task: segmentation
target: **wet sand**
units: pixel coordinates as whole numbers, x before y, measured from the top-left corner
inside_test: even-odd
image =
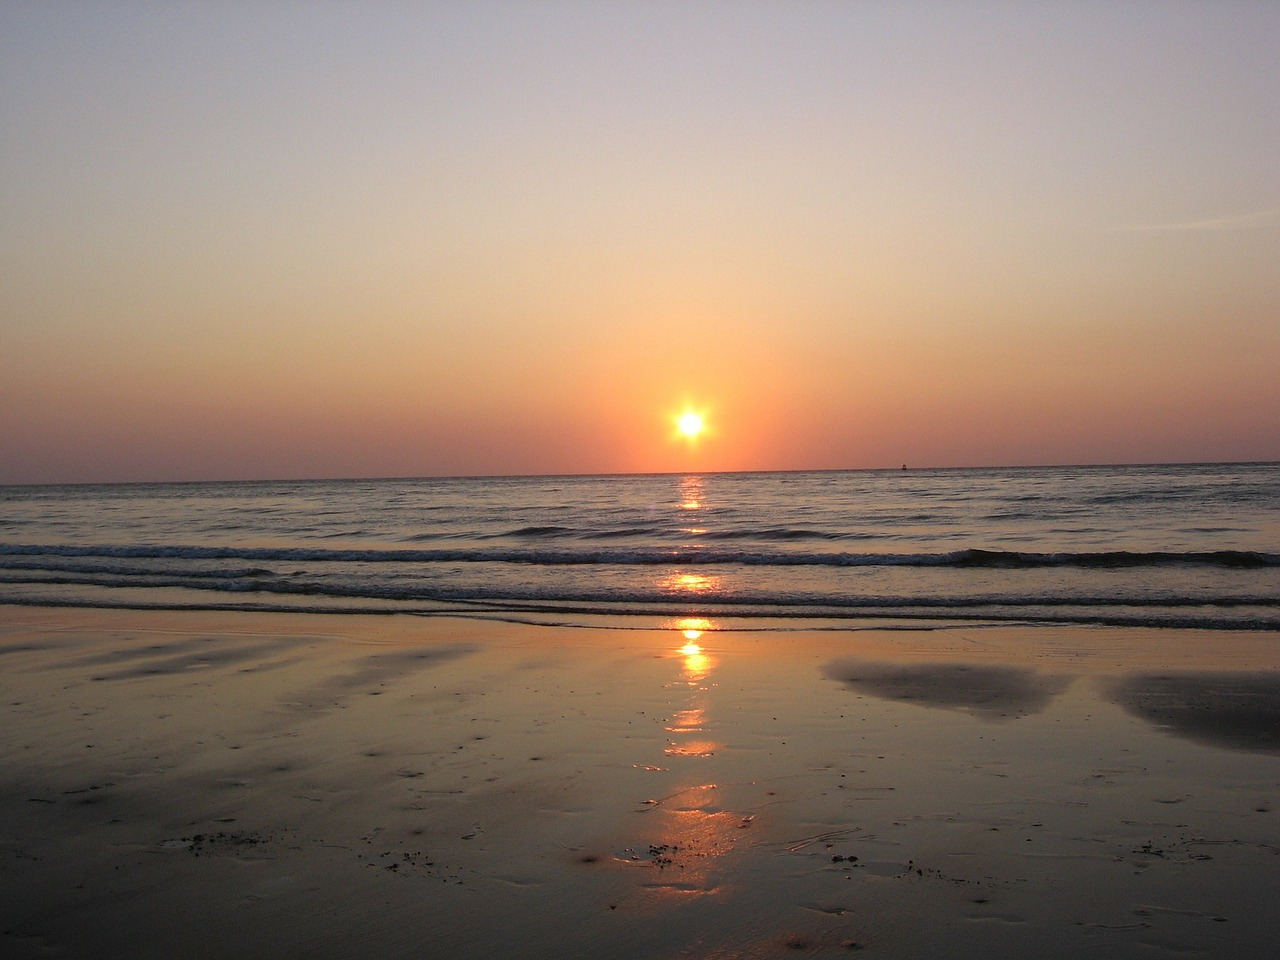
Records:
[[[838,957],[1273,957],[1280,927],[1274,904],[1280,878],[1280,645],[1274,634],[1008,626],[784,632],[731,629],[719,632],[533,626],[453,618],[98,611],[0,607],[0,957]]]

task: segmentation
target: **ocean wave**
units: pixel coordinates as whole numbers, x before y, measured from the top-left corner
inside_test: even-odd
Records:
[[[671,600],[642,601],[612,598],[604,600],[561,598],[547,600],[510,598],[424,598],[412,601],[377,598],[349,598],[315,594],[275,595],[214,594],[206,600],[111,590],[95,595],[11,595],[0,599],[0,603],[28,606],[181,611],[229,611],[303,613],[330,615],[399,614],[425,616],[440,615],[520,620],[524,616],[551,614],[575,619],[558,624],[564,626],[586,626],[583,617],[646,618],[695,615],[727,621],[715,629],[735,630],[734,619],[767,619],[794,623],[793,630],[850,630],[885,629],[885,623],[909,621],[915,629],[930,629],[951,624],[984,625],[1020,624],[1264,632],[1280,632],[1280,617],[1269,611],[1250,615],[1191,614],[1183,611],[1112,608],[1002,608],[997,606],[941,608],[911,604],[860,609],[832,603],[777,606],[755,602],[690,604]]]
[[[0,571],[24,571],[34,575],[51,573],[60,574],[107,575],[121,578],[151,576],[167,572],[154,566],[124,563],[111,558],[89,558],[94,562],[84,562],[84,558],[23,558],[10,558],[0,563]],[[196,568],[186,566],[181,569],[181,576],[219,580],[228,580],[276,576],[276,572],[264,567],[250,567]],[[6,582],[7,573],[0,573],[0,582]]]
[[[869,538],[871,535],[834,531],[819,530],[807,528],[773,527],[764,528],[747,528],[723,531],[710,531],[701,537],[707,540],[736,540],[770,542],[807,541],[834,541]]]
[[[128,566],[114,568],[74,567],[67,569],[0,569],[0,584],[163,589],[178,588],[203,592],[252,593],[400,601],[495,601],[645,604],[692,601],[685,589],[662,582],[625,587],[597,585],[512,582],[458,584],[411,577],[393,579],[349,573],[328,576],[304,572],[279,575],[265,569],[162,571]],[[1127,590],[1087,593],[981,591],[866,593],[779,583],[767,588],[745,586],[729,590],[700,590],[695,603],[715,607],[761,606],[776,609],[821,607],[865,611],[909,608],[933,611],[984,609],[1066,610],[1106,608],[1149,611],[1199,608],[1272,610],[1280,613],[1280,598],[1272,594],[1207,592],[1188,595]]]
[[[270,561],[309,563],[501,563],[549,566],[582,565],[644,566],[669,565],[815,566],[824,567],[932,567],[1026,569],[1065,567],[1096,568],[1129,568],[1195,566],[1235,569],[1254,569],[1280,566],[1280,554],[1241,550],[1187,551],[1021,552],[972,548],[938,553],[751,551],[700,546],[619,548],[610,550],[489,548],[432,549],[338,549],[172,545],[70,545],[0,544],[0,557],[52,557]]]
[[[620,526],[597,529],[556,525],[527,526],[495,533],[479,535],[474,538],[487,541],[508,539],[513,540],[539,539],[573,541],[607,541],[643,538],[652,541],[687,539],[688,534],[684,526],[673,524],[665,526],[645,525]],[[737,528],[704,530],[697,535],[699,540],[710,542],[828,542],[871,539],[881,535],[789,527],[739,527]],[[438,535],[407,537],[410,541],[422,539],[440,539]]]
[[[506,537],[517,539],[564,537],[566,535],[572,535],[578,533],[574,528],[556,525],[533,525],[522,527],[499,534],[491,535],[495,538]]]
[[[683,535],[680,527],[661,528],[650,526],[636,526],[634,527],[620,527],[602,530],[584,531],[579,534],[580,539],[587,540],[617,540],[644,537],[677,536]]]

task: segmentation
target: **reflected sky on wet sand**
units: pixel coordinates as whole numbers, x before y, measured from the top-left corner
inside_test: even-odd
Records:
[[[1280,674],[1201,673],[1134,673],[1115,681],[1108,689],[1112,700],[1133,715],[1149,721],[1168,733],[1207,745],[1240,750],[1280,753]]]
[[[853,690],[880,698],[928,707],[962,711],[987,720],[999,720],[1042,712],[1054,697],[1067,688],[1071,681],[1068,677],[1042,675],[1028,668],[985,664],[954,663],[904,664],[866,662],[843,660],[830,663],[823,669],[824,676],[841,682]]]

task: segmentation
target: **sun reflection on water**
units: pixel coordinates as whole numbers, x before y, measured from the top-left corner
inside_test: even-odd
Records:
[[[681,572],[668,575],[659,580],[658,585],[666,590],[683,594],[704,594],[714,590],[719,586],[720,577],[694,573]]]
[[[679,509],[687,511],[696,511],[701,509],[704,496],[704,479],[700,476],[691,475],[681,477],[678,487],[678,494],[680,498]]]

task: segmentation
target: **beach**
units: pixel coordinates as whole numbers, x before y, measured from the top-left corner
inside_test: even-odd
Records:
[[[1280,673],[1273,632],[912,622],[622,618],[583,625],[534,625],[471,617],[79,609],[0,606],[0,825],[0,953],[7,957],[711,957],[848,956],[1044,957],[1271,956],[1280,928],[1273,904],[1280,865]]]
[[[764,960],[863,956],[893,960],[1271,960],[1280,955],[1280,114],[1280,3],[739,2],[25,3],[0,8],[0,960]]]

